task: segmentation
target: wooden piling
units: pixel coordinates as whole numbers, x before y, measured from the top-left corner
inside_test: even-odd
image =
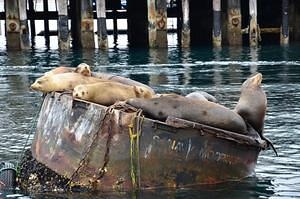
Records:
[[[288,3],[290,3],[290,11],[289,16],[290,14],[289,21],[290,22],[289,25],[291,26],[292,30],[290,33],[290,39],[293,41],[299,42],[300,40],[300,11],[299,13],[300,8],[300,4],[299,0],[292,0]]]
[[[127,0],[127,20],[128,28],[127,32],[128,36],[128,40],[130,47],[143,47],[148,46],[148,33],[147,26],[148,28],[147,11],[147,1],[143,0],[144,1],[138,0]]]
[[[45,19],[44,20],[44,26],[45,42],[47,47],[49,48],[50,44],[50,39],[49,28],[48,13],[48,0],[43,0],[43,7]]]
[[[185,48],[190,47],[190,30],[189,13],[189,0],[182,0],[182,21],[181,42],[181,47]]]
[[[154,48],[158,47],[159,48],[163,48],[167,47],[167,17],[166,0],[148,0],[148,21],[149,41],[149,46],[150,48]]]
[[[249,31],[249,44],[252,48],[253,47],[257,46],[258,42],[258,34],[257,17],[257,0],[249,0],[249,14],[250,18]]]
[[[241,24],[241,11],[240,0],[228,0],[227,9],[227,15],[228,19],[227,28],[227,36],[228,44],[233,46],[236,45],[242,45],[242,41]]]
[[[68,50],[70,47],[69,26],[68,28],[68,0],[57,0],[56,3],[58,14],[58,44],[60,49],[63,50]]]
[[[117,10],[114,6],[113,11],[113,33],[114,43],[116,43],[118,39],[118,32],[117,17]]]
[[[222,40],[221,33],[221,0],[213,0],[213,29],[212,34],[213,46],[216,47],[221,47]]]
[[[33,15],[34,11],[35,13],[34,8],[33,0],[28,0],[29,12],[30,19],[30,23],[31,39],[32,45],[34,45],[34,38],[36,34],[35,27],[35,21],[33,17]]]
[[[29,31],[27,19],[27,13],[26,8],[27,8],[26,4],[26,0],[19,0],[18,3],[19,3],[19,7],[20,23],[20,48],[23,49],[28,49],[30,48]]]
[[[77,48],[81,48],[81,26],[79,22],[81,21],[81,0],[73,0],[69,1],[70,5],[70,9],[71,27],[72,44],[72,48],[79,49]]]
[[[98,45],[99,49],[107,49],[108,47],[107,31],[106,20],[106,9],[105,0],[96,0],[97,21],[97,23],[98,31],[97,29],[98,39]]]
[[[281,28],[280,41],[281,45],[288,45],[289,41],[289,25],[288,21],[289,21],[288,17],[289,9],[289,0],[282,0],[282,24]]]
[[[95,47],[94,36],[94,32],[93,13],[93,7],[92,0],[81,0],[81,44],[82,48],[93,48]]]
[[[18,6],[18,0],[5,0],[5,5],[6,25],[6,29],[7,45],[7,49],[20,49],[20,20]]]

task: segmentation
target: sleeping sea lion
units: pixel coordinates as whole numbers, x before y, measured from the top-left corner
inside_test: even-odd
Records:
[[[234,111],[240,115],[245,121],[245,122],[249,124],[258,132],[262,139],[266,140],[271,147],[272,147],[276,154],[277,156],[277,153],[273,145],[270,140],[263,136],[264,122],[267,106],[267,98],[265,93],[261,86],[262,78],[262,73],[258,73],[250,77],[242,84],[240,97],[238,103],[235,108]]]
[[[159,120],[164,121],[166,120],[168,116],[173,116],[179,118],[204,124],[223,129],[243,134],[247,134],[247,128],[245,123],[243,119],[238,114],[223,106],[215,103],[203,100],[192,100],[187,98],[183,96],[177,96],[174,95],[170,96],[163,96],[150,99],[129,99],[126,103],[136,108],[141,108],[145,116],[148,117]]]
[[[116,82],[111,81],[109,82],[103,82],[91,84],[81,85],[76,86],[73,91],[73,97],[96,103],[107,106],[115,103],[118,101],[124,101],[131,98],[150,98],[152,97],[152,93],[142,87],[136,86],[131,86],[123,84]]]
[[[40,91],[45,93],[55,91],[62,91],[71,90],[76,86],[80,84],[87,84],[99,82],[104,81],[97,78],[91,77],[87,77],[80,74],[71,72],[72,73],[64,73],[47,76],[43,76],[37,79],[30,87],[34,90]]]
[[[186,97],[191,99],[204,100],[208,100],[208,101],[217,103],[218,101],[215,97],[206,92],[202,91],[196,91],[191,93],[190,93],[184,97]]]

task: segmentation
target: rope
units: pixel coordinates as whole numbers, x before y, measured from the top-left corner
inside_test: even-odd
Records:
[[[142,123],[143,121],[142,110],[138,110],[133,118],[131,122],[132,123],[128,125],[129,129],[130,143],[130,161],[131,159],[130,172],[133,189],[136,190],[139,188],[140,184],[140,173],[139,154],[139,138],[142,132]]]

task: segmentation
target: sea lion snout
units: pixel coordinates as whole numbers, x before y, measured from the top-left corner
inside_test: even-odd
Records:
[[[244,82],[242,86],[245,87],[259,87],[261,85],[262,81],[262,74],[260,73],[256,73],[256,74],[249,78]]]

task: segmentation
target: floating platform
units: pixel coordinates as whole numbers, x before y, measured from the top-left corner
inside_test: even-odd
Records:
[[[241,179],[253,175],[258,156],[261,150],[266,148],[266,142],[260,138],[256,131],[249,129],[249,136],[244,135],[176,118],[170,117],[165,122],[144,118],[141,111],[122,103],[107,107],[80,100],[75,100],[69,94],[52,93],[45,96],[40,113],[31,150],[33,159],[63,178],[60,182],[65,187],[78,186],[93,190],[106,191],[118,190],[123,191],[139,189],[152,189],[166,187],[187,187],[202,184],[211,184]],[[24,170],[20,173],[28,171],[29,174],[22,175],[21,183],[26,184],[26,181],[30,181],[30,173],[36,170]],[[35,173],[34,177],[43,181],[41,174]],[[53,181],[57,178],[47,178],[49,182]],[[27,188],[31,184],[27,183]]]

